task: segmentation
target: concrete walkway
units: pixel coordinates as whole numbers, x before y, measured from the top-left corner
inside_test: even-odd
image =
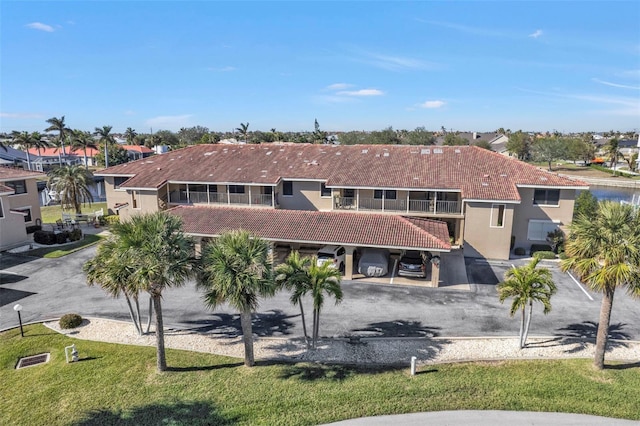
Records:
[[[469,425],[480,426],[510,425],[545,426],[565,426],[574,425],[587,426],[606,425],[611,426],[638,425],[639,423],[635,421],[577,414],[557,413],[498,411],[451,411],[431,412],[361,418],[331,423],[332,426],[384,426],[388,425],[407,426],[439,425],[456,426],[465,426]]]

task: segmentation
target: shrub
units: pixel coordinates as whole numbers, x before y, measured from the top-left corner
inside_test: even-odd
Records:
[[[109,216],[104,216],[105,223],[110,225],[115,223],[119,223],[120,221],[120,217],[117,215],[107,215]]]
[[[552,246],[550,246],[546,244],[533,244],[532,246],[531,244],[530,255],[534,256],[536,252],[543,251],[553,251],[551,247]]]
[[[35,231],[34,234],[34,242],[45,245],[52,245],[56,243],[56,234],[52,231],[45,231],[41,230],[39,231]]]
[[[82,322],[83,320],[81,316],[77,314],[65,314],[59,319],[59,324],[62,329],[70,329],[78,327]]]
[[[79,229],[73,229],[69,234],[69,240],[73,242],[74,241],[79,241],[82,237],[82,231]]]
[[[515,247],[514,253],[515,255],[522,256],[526,254],[526,250],[522,247],[517,247],[516,249]]]
[[[26,229],[27,234],[31,234],[36,232],[42,230],[42,226],[40,225],[33,225],[31,226],[27,226]]]
[[[100,226],[104,226],[108,224],[106,217],[104,216],[98,216],[98,223]]]
[[[66,243],[68,238],[69,238],[69,232],[67,231],[62,231],[62,232],[55,234],[56,242],[58,244],[62,244]]]
[[[534,256],[539,259],[554,259],[556,258],[556,254],[552,251],[539,251],[535,252]]]

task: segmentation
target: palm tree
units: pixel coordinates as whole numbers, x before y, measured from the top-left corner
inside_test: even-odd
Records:
[[[46,132],[53,131],[58,131],[59,133],[58,137],[62,148],[62,155],[66,155],[64,144],[65,139],[67,134],[72,130],[65,125],[65,116],[61,116],[60,118],[53,117],[45,121],[51,125],[45,130]],[[59,155],[60,166],[62,166],[62,157]]]
[[[317,257],[313,256],[311,260],[311,263],[307,271],[310,289],[313,300],[313,318],[312,345],[315,349],[319,335],[320,312],[324,303],[325,293],[335,298],[336,304],[340,303],[343,297],[343,293],[340,285],[341,279],[341,272],[337,269],[329,262],[325,262],[318,266]]]
[[[75,130],[72,133],[72,149],[75,150],[79,149],[83,149],[84,153],[84,159],[85,167],[88,168],[87,153],[87,148],[98,149],[96,145],[95,141],[91,133],[87,131]]]
[[[115,142],[114,136],[110,134],[111,130],[112,130],[112,126],[104,126],[101,128],[95,127],[94,135],[99,136],[99,142],[104,144],[105,168],[109,168],[108,161],[108,145]]]
[[[151,213],[133,216],[130,220],[112,225],[110,230],[113,235],[114,246],[110,262],[121,262],[127,266],[116,267],[116,271],[123,272],[129,282],[126,288],[136,291],[145,291],[150,294],[155,312],[156,330],[157,370],[164,371],[167,367],[164,340],[164,330],[161,300],[163,290],[168,287],[180,287],[194,274],[197,265],[194,256],[194,241],[183,232],[181,218],[161,212]],[[113,284],[119,284],[119,278]]]
[[[245,123],[240,123],[240,127],[235,129],[237,130],[243,137],[245,143],[247,143],[247,139],[248,133],[249,122]]]
[[[205,245],[202,251],[201,266],[197,281],[199,287],[205,291],[204,298],[205,304],[213,309],[222,303],[226,302],[240,312],[241,325],[242,329],[245,355],[244,360],[246,367],[254,366],[252,326],[251,316],[258,306],[258,297],[272,296],[276,288],[272,279],[271,268],[268,253],[268,244],[263,240],[252,235],[246,231],[240,230],[234,230],[223,234],[213,243]]]
[[[19,145],[21,149],[23,149],[27,155],[28,169],[31,170],[31,162],[30,157],[29,150],[35,146],[32,134],[26,131],[18,132],[20,131],[12,131],[13,142]]]
[[[73,208],[77,214],[81,214],[81,204],[87,202],[91,205],[93,197],[88,187],[94,185],[93,174],[88,170],[78,165],[70,165],[64,166],[51,170],[49,173],[48,187],[55,187],[56,191],[60,194],[60,200],[63,208]]]
[[[275,269],[275,280],[278,285],[292,292],[290,300],[293,305],[299,305],[300,309],[305,342],[308,347],[308,336],[302,298],[311,290],[307,272],[311,262],[311,258],[307,257],[300,257],[299,251],[292,251],[284,263],[278,265]]]
[[[631,295],[640,296],[640,211],[631,206],[608,201],[598,203],[597,213],[594,218],[581,214],[571,223],[569,236],[565,244],[565,253],[568,257],[560,263],[563,270],[572,270],[593,290],[603,294],[597,333],[594,366],[599,369],[603,369],[615,289],[625,286]]]
[[[125,131],[124,136],[128,143],[129,144],[134,144],[134,142],[136,138],[138,135],[135,130],[130,127],[128,127]]]
[[[43,139],[43,137],[39,132],[35,131],[31,134],[33,141],[33,147],[35,147],[38,151],[38,156],[41,156],[41,149],[49,147],[51,145],[47,140]]]
[[[533,305],[533,301],[538,302],[543,304],[543,313],[546,314],[551,311],[550,297],[556,293],[557,289],[553,281],[551,272],[546,268],[536,268],[540,258],[534,257],[530,263],[526,265],[508,270],[505,274],[505,280],[497,285],[497,290],[501,304],[508,298],[513,298],[510,310],[510,315],[512,318],[519,309],[522,313],[520,326],[520,340],[519,344],[521,349],[525,347],[532,315]],[[528,318],[525,327],[525,312],[528,304],[529,309]]]
[[[620,149],[619,142],[618,138],[612,138],[609,142],[605,149],[608,155],[609,153],[611,163],[610,167],[613,168],[613,175],[616,176],[618,157],[625,158]]]
[[[136,267],[129,262],[129,258],[128,247],[122,247],[122,239],[113,237],[113,236],[99,245],[95,257],[86,262],[83,266],[83,270],[87,275],[87,281],[89,286],[97,284],[114,298],[118,298],[122,294],[124,295],[129,311],[131,319],[138,334],[142,336],[143,330],[140,317],[139,301],[138,298],[140,290],[135,284],[131,278],[134,274]],[[135,304],[135,313],[130,299],[133,299]],[[149,327],[148,323],[147,332]]]

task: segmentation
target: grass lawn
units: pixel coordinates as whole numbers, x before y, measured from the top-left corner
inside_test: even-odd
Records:
[[[62,218],[62,213],[63,211],[61,205],[54,205],[48,206],[41,207],[42,223],[55,223],[57,220]],[[107,202],[97,202],[99,203],[83,204],[82,209],[83,213],[91,213],[100,209],[103,208],[106,216],[107,212]],[[70,211],[64,211],[71,214],[76,212],[72,210]]]
[[[97,243],[103,238],[99,236],[91,234],[85,234],[81,240],[61,246],[42,247],[25,252],[26,255],[37,257],[52,258],[58,258],[72,253]]]
[[[130,425],[160,424],[187,425],[209,424],[274,425],[299,425],[324,423],[357,417],[425,411],[468,409],[523,410],[580,413],[640,420],[640,365],[615,365],[603,371],[596,371],[591,366],[591,360],[502,362],[441,365],[420,369],[418,376],[410,377],[407,368],[371,369],[313,364],[290,364],[260,363],[252,369],[245,368],[239,359],[168,349],[167,358],[171,371],[159,375],[155,369],[155,348],[110,344],[71,339],[49,330],[40,324],[25,327],[24,339],[16,329],[0,334],[0,383],[1,417],[4,424],[19,425],[117,424]],[[18,358],[50,351],[51,359],[48,364],[14,370]],[[81,361],[65,364],[64,346],[77,344]]]

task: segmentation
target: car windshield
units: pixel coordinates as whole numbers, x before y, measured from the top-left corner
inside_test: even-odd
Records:
[[[402,256],[401,261],[404,262],[416,262],[421,263],[422,261],[422,257],[419,252],[407,252],[406,254]]]
[[[319,254],[318,252],[318,259],[333,259],[334,257],[335,256],[331,253],[324,253],[320,252]]]

